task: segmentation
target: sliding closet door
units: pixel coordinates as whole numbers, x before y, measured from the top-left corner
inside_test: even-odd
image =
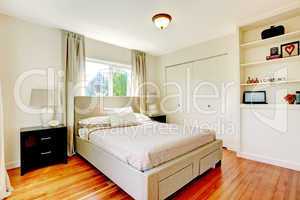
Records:
[[[205,128],[213,129],[217,132],[217,137],[223,140],[225,147],[234,148],[235,141],[236,113],[236,105],[237,101],[235,91],[236,91],[234,82],[235,76],[231,67],[231,62],[228,55],[224,55],[196,62],[190,67],[190,92],[193,98],[188,102],[192,105],[190,111],[186,120],[195,125],[195,123]]]
[[[236,92],[239,86],[234,83],[235,78],[234,67],[228,55],[222,55],[186,64],[173,66],[165,68],[166,78],[165,76],[167,86],[165,86],[166,101],[164,101],[164,107],[169,111],[176,111],[171,113],[167,112],[168,122],[202,127],[215,130],[218,138],[223,139],[224,146],[234,149],[237,123],[237,108],[238,100]]]
[[[185,98],[186,94],[186,78],[188,66],[186,65],[180,65],[176,66],[173,66],[167,67],[165,73],[166,77],[165,88],[165,95],[166,93],[163,103],[163,105],[167,114],[168,120],[168,122],[173,123],[178,123],[182,124],[183,115],[186,109],[186,102]]]

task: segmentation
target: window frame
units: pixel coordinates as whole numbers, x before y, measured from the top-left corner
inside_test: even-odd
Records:
[[[115,62],[108,61],[96,59],[87,57],[85,60],[85,63],[89,62],[103,64],[108,66],[109,70],[109,75],[108,92],[108,96],[106,97],[123,97],[121,96],[115,96],[113,92],[113,73],[115,69],[123,70],[130,74],[130,75],[127,81],[127,92],[126,96],[131,96],[132,94],[132,66],[128,64],[119,63]],[[96,95],[99,96],[103,96],[101,95]]]

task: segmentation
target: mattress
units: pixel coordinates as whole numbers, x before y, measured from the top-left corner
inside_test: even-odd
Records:
[[[113,155],[137,169],[137,170],[144,171],[148,170],[191,151],[215,140],[215,135],[214,131],[203,129],[196,127],[185,127],[174,124],[169,124],[154,122],[137,126],[96,130],[89,133],[89,137],[87,137],[83,134],[80,135],[107,152]]]

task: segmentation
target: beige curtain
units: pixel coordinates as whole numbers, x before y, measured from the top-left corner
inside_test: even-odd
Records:
[[[146,113],[147,111],[147,102],[146,104],[147,98],[147,87],[146,82],[147,84],[146,75],[146,54],[142,52],[136,50],[132,50],[132,88],[135,96],[139,96],[140,98],[140,110],[142,113]]]
[[[4,199],[5,197],[9,196],[12,190],[5,166],[4,151],[4,127],[3,116],[4,118],[3,111],[2,90],[1,81],[0,83],[0,199]]]
[[[85,40],[84,36],[74,33],[65,31],[64,34],[65,39],[64,43],[65,47],[65,79],[66,83],[65,90],[65,97],[66,123],[68,130],[68,155],[70,156],[75,153],[74,146],[74,97],[77,96],[84,95],[85,73]]]

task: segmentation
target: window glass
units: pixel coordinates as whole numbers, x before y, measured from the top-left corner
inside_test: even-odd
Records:
[[[107,63],[99,61],[95,61],[87,60],[86,63],[86,77],[87,81],[86,88],[86,95],[91,96],[130,96],[131,90],[131,68],[115,64]]]

